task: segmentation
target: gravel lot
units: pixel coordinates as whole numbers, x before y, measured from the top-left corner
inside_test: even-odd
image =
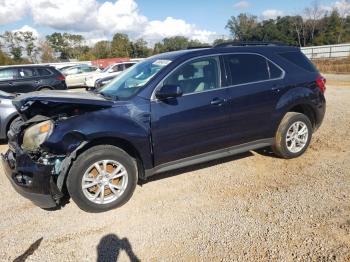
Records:
[[[131,201],[122,208],[102,214],[90,214],[81,212],[72,201],[62,209],[52,212],[41,210],[17,194],[0,170],[0,188],[2,195],[0,202],[0,211],[2,215],[0,226],[0,260],[33,261],[92,261],[98,258],[102,261],[114,260],[127,261],[129,256],[132,260],[159,261],[178,261],[189,260],[230,261],[235,260],[256,261],[260,260],[297,261],[313,260],[322,261],[350,261],[350,86],[335,87],[328,85],[327,96],[328,104],[327,113],[323,126],[314,136],[311,146],[305,155],[297,159],[287,161],[275,158],[264,151],[248,153],[160,175],[148,183],[138,187]],[[6,145],[0,147],[1,152],[6,150]]]

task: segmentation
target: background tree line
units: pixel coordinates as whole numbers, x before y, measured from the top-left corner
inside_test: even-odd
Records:
[[[64,61],[69,59],[84,60],[91,60],[116,57],[128,57],[132,58],[145,57],[164,52],[209,45],[209,44],[179,36],[165,38],[152,47],[143,39],[130,40],[127,34],[116,33],[110,41],[100,41],[91,46],[87,42],[82,35],[56,32],[39,39],[31,32],[7,32],[0,34],[0,65],[27,63],[50,62]],[[233,40],[244,41],[280,41],[289,44],[301,46],[336,44],[350,41],[350,15],[346,14],[344,10],[334,10],[327,12],[315,1],[299,15],[291,16],[283,16],[273,19],[259,20],[257,16],[244,13],[231,17],[228,21],[226,27],[230,32]],[[227,39],[215,39],[214,45],[227,41]]]
[[[342,10],[334,9],[330,12],[323,9],[316,0],[311,5],[304,10],[302,14],[293,16],[282,16],[275,19],[270,19],[259,21],[256,16],[243,13],[236,17],[232,16],[229,20],[226,26],[235,40],[244,41],[278,41],[293,45],[297,45],[301,47],[306,46],[336,44],[342,43],[350,41],[350,19],[349,10]]]

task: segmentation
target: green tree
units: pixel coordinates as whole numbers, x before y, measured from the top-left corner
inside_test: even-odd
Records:
[[[68,59],[69,57],[68,48],[68,44],[65,40],[62,34],[60,33],[55,32],[55,33],[46,36],[47,41],[51,47],[54,51],[60,53],[60,58],[63,59]]]
[[[228,21],[226,27],[228,29],[235,40],[244,41],[258,40],[259,37],[256,30],[258,26],[258,24],[257,17],[243,13],[236,16],[238,17],[232,16]]]
[[[111,42],[109,41],[100,41],[96,43],[92,49],[91,52],[94,57],[98,59],[110,58],[112,57]]]
[[[149,48],[146,41],[142,39],[139,39],[134,42],[131,43],[131,52],[130,57],[135,58],[144,58],[149,57],[152,53],[152,49]]]
[[[111,45],[111,52],[114,57],[130,57],[131,51],[131,43],[127,35],[125,34],[118,33],[113,36],[113,37]]]
[[[23,48],[22,43],[23,39],[22,38],[22,34],[19,32],[13,32],[7,31],[0,37],[2,37],[4,45],[12,56],[13,59],[17,61],[21,61],[22,57],[22,52]]]
[[[55,62],[57,61],[55,57],[55,50],[53,49],[48,41],[43,41],[43,40],[39,42],[39,46],[38,48],[41,55],[41,62],[46,63]]]

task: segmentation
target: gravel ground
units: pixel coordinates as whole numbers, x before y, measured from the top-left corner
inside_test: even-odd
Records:
[[[275,158],[264,151],[252,152],[160,175],[148,183],[138,187],[131,201],[121,208],[102,214],[90,214],[81,212],[72,201],[62,209],[52,212],[41,210],[17,194],[4,176],[0,173],[0,188],[2,195],[0,202],[0,211],[2,215],[0,226],[0,260],[33,261],[89,261],[100,259],[99,261],[138,259],[148,261],[178,261],[189,260],[230,261],[234,260],[255,261],[267,260],[288,261],[294,260],[299,261],[350,261],[350,253],[350,87],[329,87],[327,91],[328,106],[326,118],[320,130],[314,135],[310,149],[300,158],[289,161]],[[0,151],[4,151],[7,146],[1,146]]]

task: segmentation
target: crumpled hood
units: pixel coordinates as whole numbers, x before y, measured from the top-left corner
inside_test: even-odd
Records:
[[[88,111],[95,111],[113,106],[114,102],[94,93],[88,92],[79,92],[57,91],[43,91],[39,92],[34,92],[20,95],[13,100],[13,104],[21,116],[26,120],[31,118],[36,115],[42,115],[50,117],[65,114],[68,116],[82,113]]]

